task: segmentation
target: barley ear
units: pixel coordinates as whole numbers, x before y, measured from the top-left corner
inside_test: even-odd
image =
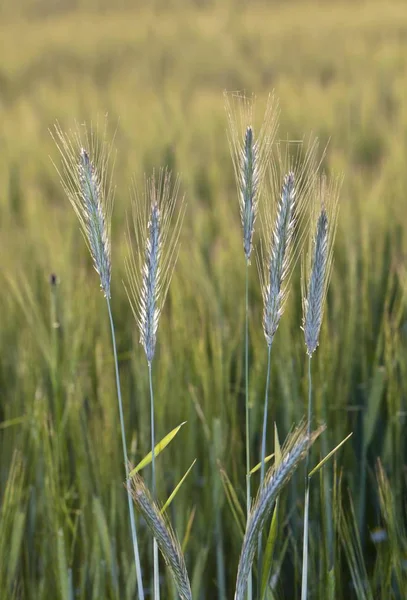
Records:
[[[110,241],[111,225],[111,219],[114,197],[114,189],[112,183],[112,174],[113,168],[110,168],[112,147],[106,140],[106,123],[100,139],[98,126],[88,128],[84,125],[68,132],[64,133],[57,122],[51,134],[60,152],[62,163],[61,168],[56,167],[61,179],[62,186],[79,220],[82,231],[93,261],[94,267],[100,278],[101,287],[106,298],[110,299],[111,267],[111,245]]]
[[[308,256],[303,262],[302,292],[303,304],[303,327],[307,354],[311,357],[318,345],[327,291],[332,271],[333,257],[333,249],[336,231],[339,202],[340,180],[334,179],[328,182],[326,176],[322,175],[317,181],[314,206],[314,214],[312,220],[312,234]]]
[[[290,479],[300,463],[305,457],[309,449],[325,428],[321,427],[309,435],[307,433],[307,428],[304,422],[291,434],[282,450],[282,457],[277,467],[273,466],[268,470],[263,484],[259,491],[247,522],[238,568],[235,596],[235,600],[243,600],[245,596],[247,581],[257,547],[258,538],[272,510],[275,501],[282,489]]]
[[[240,215],[243,232],[243,246],[246,258],[250,260],[253,244],[254,227],[257,215],[259,199],[263,190],[264,179],[271,153],[278,122],[278,107],[273,95],[269,96],[263,122],[256,137],[254,129],[254,98],[248,98],[237,93],[229,94],[225,93],[225,105],[228,121],[228,138],[234,169],[239,199]]]
[[[155,352],[158,324],[178,255],[180,232],[186,206],[184,198],[179,199],[179,181],[177,177],[173,185],[171,174],[167,169],[161,169],[157,178],[155,174],[145,182],[144,196],[140,197],[136,191],[132,204],[132,223],[128,223],[127,232],[128,254],[125,264],[127,279],[125,286],[132,310],[140,331],[140,341],[145,351],[148,362],[152,362]]]
[[[192,596],[189,578],[181,548],[176,536],[169,523],[153,500],[141,477],[137,473],[128,480],[127,486],[139,511],[144,518],[148,526],[152,532],[165,561],[171,572],[179,594],[182,600],[192,600]]]

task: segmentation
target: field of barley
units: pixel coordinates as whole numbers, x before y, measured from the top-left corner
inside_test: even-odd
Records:
[[[180,192],[187,200],[177,263],[160,320],[152,372],[155,397],[155,435],[157,441],[185,421],[177,435],[155,460],[158,502],[163,504],[192,464],[196,461],[166,512],[182,546],[194,600],[233,599],[246,518],[245,407],[245,260],[234,171],[228,143],[224,90],[256,95],[255,133],[271,92],[278,98],[280,114],[276,140],[298,140],[318,136],[323,170],[343,177],[333,268],[319,344],[312,361],[313,405],[312,428],[327,424],[309,454],[310,470],[351,432],[352,436],[310,481],[308,569],[308,599],[401,600],[407,598],[406,480],[407,468],[407,7],[404,0],[252,0],[153,0],[149,2],[125,0],[6,0],[0,4],[0,539],[0,594],[3,600],[86,600],[139,598],[130,527],[111,335],[106,304],[92,260],[60,180],[61,157],[50,131],[107,125],[107,138],[113,141],[115,201],[112,220],[111,307],[115,323],[128,458],[134,466],[151,450],[149,374],[138,327],[125,291],[126,223],[134,188],[143,189],[144,176],[165,165],[180,176]],[[272,346],[266,454],[275,452],[274,423],[281,443],[307,413],[308,365],[303,332],[299,259],[290,282],[290,295]],[[268,578],[261,597],[270,600],[300,599],[303,561],[304,468],[301,464],[279,497]],[[249,341],[248,352],[251,467],[259,461],[268,352],[262,326],[262,296],[254,252],[249,269]],[[153,598],[153,543],[147,521],[135,512],[145,599]],[[160,560],[161,599],[179,598],[169,570]],[[260,598],[257,558],[253,564],[253,598]],[[259,471],[250,477],[254,492],[260,483]],[[150,464],[140,472],[150,486]],[[257,247],[261,228],[258,220],[253,241]]]

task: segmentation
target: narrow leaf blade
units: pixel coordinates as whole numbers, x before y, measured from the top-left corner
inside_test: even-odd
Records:
[[[190,466],[173,491],[168,498],[161,510],[161,513],[164,513],[171,503],[175,497],[186,478],[195,464],[197,459],[195,459]]]
[[[262,569],[261,594],[261,600],[265,600],[269,579],[271,569],[271,565],[273,557],[273,552],[275,544],[277,538],[278,524],[278,516],[279,498],[277,498],[274,509],[269,531],[264,558]]]
[[[154,449],[154,456],[157,457],[168,445],[174,438],[182,427],[187,422],[185,421],[171,431],[160,441],[156,445]],[[129,477],[130,478],[140,471],[142,469],[151,463],[152,459],[152,452],[150,451],[138,464],[134,469],[130,472]]]
[[[256,466],[251,469],[250,474],[251,475],[260,470],[261,464],[261,462],[259,462]],[[265,457],[265,464],[266,464],[274,457],[274,453]]]
[[[308,478],[310,478],[318,472],[325,464],[339,449],[353,434],[353,432],[352,432],[322,459],[311,471],[308,476]]]

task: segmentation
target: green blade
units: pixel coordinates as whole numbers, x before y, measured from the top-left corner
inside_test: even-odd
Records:
[[[311,471],[308,476],[310,478],[318,472],[324,465],[337,451],[353,434],[353,432],[352,432],[322,459]]]
[[[279,438],[278,433],[277,426],[275,423],[274,427],[274,431],[275,453],[275,466],[278,467],[281,461],[282,454],[281,451],[281,447],[279,442]]]
[[[185,551],[188,544],[192,527],[195,517],[196,511],[196,507],[195,505],[191,511],[191,512],[187,522],[186,530],[181,546],[182,553],[185,554]]]
[[[154,456],[157,457],[173,439],[177,434],[183,425],[187,423],[185,421],[175,428],[170,432],[160,441],[156,445],[154,449]],[[152,452],[150,451],[138,464],[129,474],[129,478],[151,463],[152,459]]]
[[[377,367],[373,380],[366,408],[363,414],[363,440],[364,451],[365,453],[373,437],[374,430],[378,419],[382,397],[386,379],[386,373],[384,367]]]
[[[239,501],[237,493],[226,472],[221,466],[220,469],[220,473],[222,482],[228,503],[230,507],[232,514],[237,525],[240,533],[243,539],[246,523],[246,517],[244,513],[241,505]]]
[[[266,593],[268,585],[271,566],[275,544],[277,538],[278,526],[278,515],[279,499],[277,497],[270,526],[265,552],[262,568],[261,595],[261,600],[265,600]]]
[[[259,470],[261,466],[261,462],[259,462],[255,467],[251,469],[250,474],[251,475],[258,471]],[[274,456],[274,453],[265,457],[265,464],[269,462]]]
[[[161,513],[164,513],[165,511],[170,505],[182,485],[184,481],[195,464],[197,459],[195,459],[175,488],[168,498],[161,510]]]

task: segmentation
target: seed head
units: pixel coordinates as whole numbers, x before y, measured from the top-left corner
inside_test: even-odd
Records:
[[[153,500],[142,479],[137,473],[129,479],[127,484],[136,506],[143,517],[154,536],[165,561],[171,572],[179,594],[182,600],[192,600],[192,594],[186,566],[180,545],[176,536],[168,521]]]
[[[228,135],[238,192],[240,209],[240,214],[243,232],[243,244],[246,260],[250,260],[253,244],[254,227],[257,215],[259,199],[261,194],[265,175],[277,127],[278,111],[274,97],[269,97],[263,123],[256,139],[253,127],[253,119],[254,101],[238,94],[231,95],[231,99],[225,93],[225,104],[229,125]]]
[[[309,449],[323,430],[324,428],[320,428],[309,435],[305,424],[301,424],[289,437],[282,451],[282,457],[278,465],[270,468],[267,473],[264,482],[259,491],[250,513],[247,523],[238,568],[235,596],[235,600],[243,600],[245,597],[247,581],[253,561],[258,542],[258,538],[272,510],[275,501],[282,489],[290,479],[300,463],[305,457]]]
[[[302,155],[302,144],[296,144],[294,155],[289,144],[284,155],[281,149],[281,144],[277,146],[276,160],[272,164],[268,202],[262,214],[263,228],[262,248],[258,259],[258,263],[263,299],[263,329],[267,344],[271,346],[285,307],[288,294],[290,279],[304,240],[304,218],[313,182],[317,175],[318,165],[316,159],[317,143],[315,140]]]
[[[146,354],[147,360],[151,365],[155,351],[159,319],[172,276],[178,254],[180,231],[185,211],[185,199],[178,200],[179,181],[177,178],[173,187],[171,183],[171,173],[163,168],[156,179],[155,175],[146,182],[144,198],[139,198],[136,193],[132,206],[133,218],[133,232],[128,228],[127,238],[129,250],[129,256],[126,261],[127,281],[125,285],[127,294],[140,331],[140,339]],[[133,237],[136,242],[133,250]]]
[[[336,230],[340,184],[339,180],[334,180],[327,185],[326,176],[322,175],[317,183],[316,190],[316,203],[319,207],[319,211],[314,209],[313,224],[312,228],[313,232],[310,243],[308,264],[303,263],[303,283],[302,287],[303,305],[303,327],[307,354],[311,357],[318,345],[326,297],[332,270],[333,247]]]
[[[62,169],[58,171],[60,175],[62,184],[79,220],[83,234],[93,260],[94,267],[99,275],[102,289],[106,298],[110,298],[111,268],[111,255],[110,234],[114,192],[111,182],[111,171],[109,167],[111,151],[111,147],[106,142],[106,130],[100,143],[98,139],[99,132],[97,128],[88,130],[85,126],[65,134],[57,123],[52,134],[60,152],[62,160]]]

